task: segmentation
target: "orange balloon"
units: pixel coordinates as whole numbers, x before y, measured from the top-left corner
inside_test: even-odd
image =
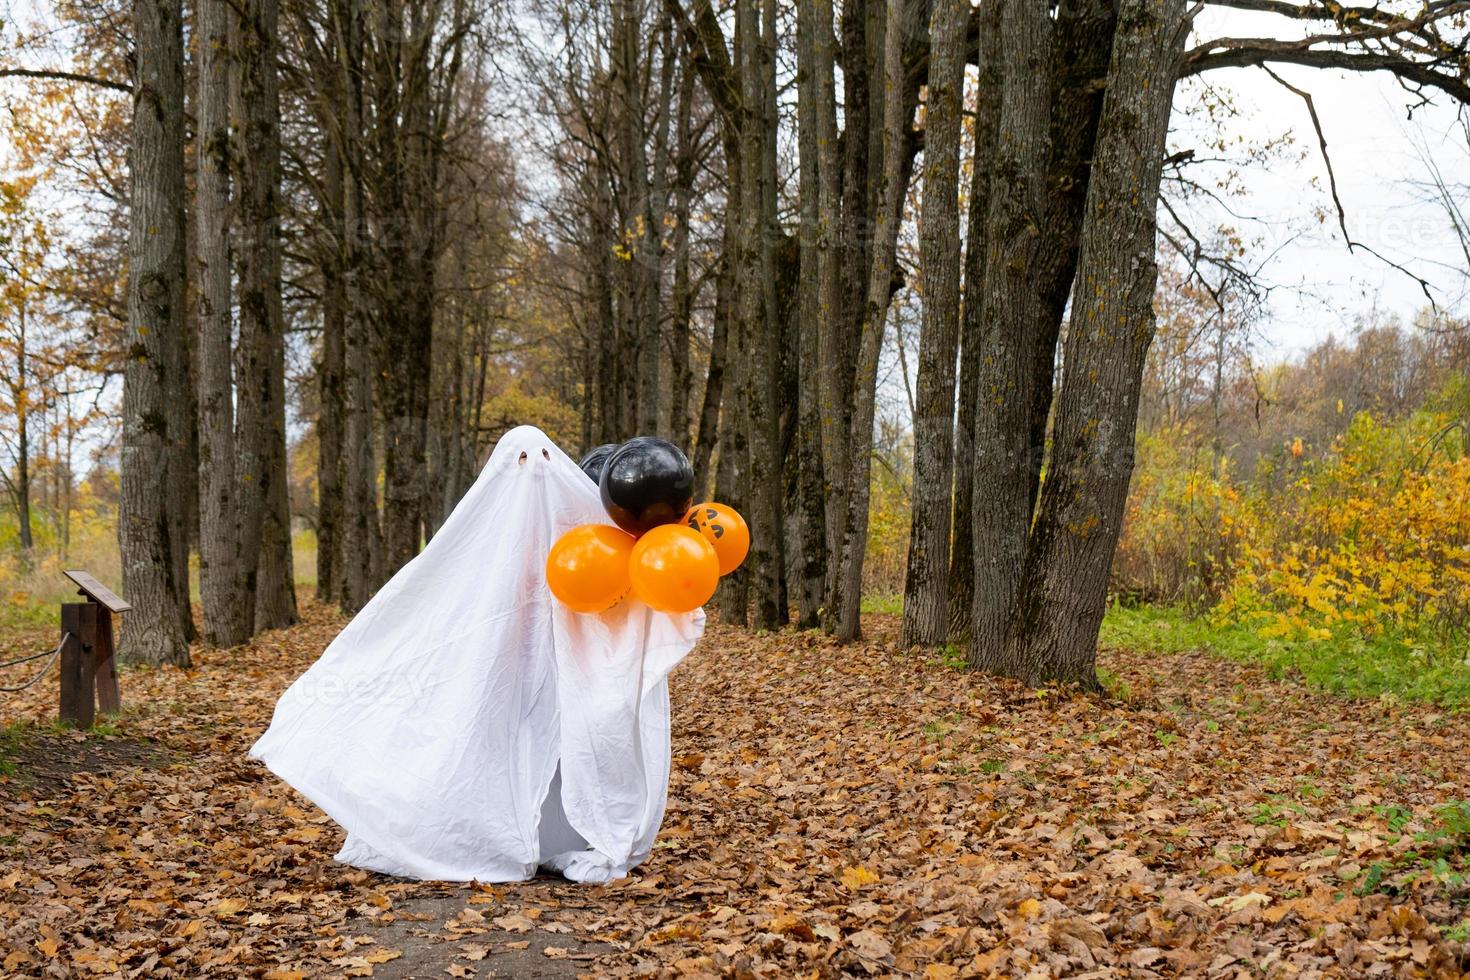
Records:
[[[552,547],[546,561],[546,580],[553,595],[565,605],[577,612],[594,613],[608,609],[626,594],[629,588],[629,559],[636,539],[617,527],[601,524],[588,524],[575,527],[563,534]]]
[[[720,575],[727,575],[741,565],[749,550],[750,544],[750,532],[745,520],[732,508],[724,504],[711,502],[694,505],[686,514],[685,523],[705,537],[714,548],[718,558]]]
[[[682,524],[658,525],[642,535],[633,547],[629,565],[629,574],[633,591],[637,597],[653,609],[665,612],[689,612],[701,606],[714,594],[719,578],[719,562],[714,548],[701,534]]]

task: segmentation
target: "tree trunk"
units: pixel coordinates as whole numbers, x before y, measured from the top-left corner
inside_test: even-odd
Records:
[[[443,150],[443,120],[449,109],[438,100],[450,98],[457,56],[432,44],[441,29],[457,40],[465,35],[458,23],[446,23],[441,4],[422,9],[398,0],[375,4],[373,58],[375,163],[372,198],[381,228],[386,285],[384,314],[376,335],[379,403],[383,416],[384,495],[382,576],[390,576],[418,554],[427,502],[427,426],[438,252],[438,166]],[[430,84],[431,64],[448,76]]]
[[[693,188],[698,162],[696,140],[692,127],[692,107],[696,74],[686,62],[681,69],[675,131],[673,202],[673,234],[672,249],[674,264],[669,335],[670,375],[669,429],[671,441],[687,452],[691,446],[689,409],[692,384],[690,361],[691,328],[695,296],[691,282],[690,227]]]
[[[342,257],[345,229],[343,217],[344,171],[340,139],[327,142],[324,185],[327,202],[319,217],[331,230],[328,249],[322,260],[323,297],[321,354],[317,368],[319,411],[317,423],[318,449],[317,481],[318,485],[317,528],[316,594],[319,601],[332,602],[342,597],[340,532],[343,510],[343,465],[345,338],[347,303]],[[343,93],[335,91],[339,101]]]
[[[709,496],[708,490],[715,482],[709,470],[721,429],[724,407],[731,314],[729,297],[733,283],[731,241],[728,225],[716,275],[716,296],[709,359],[692,461],[696,484],[696,502]]]
[[[845,387],[852,381],[844,372],[845,319],[842,309],[842,263],[845,258],[844,232],[836,109],[833,16],[832,0],[811,0],[813,121],[817,186],[817,354],[814,383],[818,394],[822,472],[825,507],[824,577],[821,604],[828,625],[836,621],[832,614],[843,521],[846,517],[847,427]]]
[[[830,9],[826,11],[827,22],[820,22],[816,2],[802,0],[797,8],[799,201],[799,234],[798,403],[797,450],[799,461],[797,504],[799,552],[795,559],[798,624],[803,628],[819,627],[826,580],[827,530],[821,436],[823,421],[821,390],[822,278],[824,261],[823,217],[820,197],[822,156],[818,121],[820,90],[817,78],[816,33],[824,31],[831,40]]]
[[[184,220],[182,8],[179,0],[134,0],[135,80],[130,155],[131,187],[121,466],[120,542],[124,592],[133,607],[126,620],[119,655],[126,661],[188,665],[191,659],[178,614],[180,591],[189,587],[175,576],[174,537],[181,532],[169,480],[179,476],[177,458],[183,434],[173,428],[169,400],[181,397],[177,352],[183,344]]]
[[[1072,320],[1063,351],[1066,367],[1057,401],[1052,455],[1028,552],[1015,622],[1002,660],[993,667],[1027,681],[1060,680],[1098,689],[1095,667],[1096,639],[1105,608],[1108,574],[1119,533],[1132,468],[1138,398],[1147,353],[1154,331],[1156,207],[1174,85],[1189,23],[1184,0],[1122,0],[1087,197]]]
[[[882,57],[884,105],[878,202],[873,238],[873,252],[856,373],[851,426],[847,442],[852,455],[839,584],[833,600],[838,612],[835,634],[839,642],[850,642],[861,635],[860,615],[863,569],[869,516],[870,478],[877,372],[892,285],[897,235],[903,196],[902,177],[904,135],[908,123],[902,59],[903,37],[903,0],[886,0],[886,29]]]
[[[284,349],[282,332],[276,331],[270,357],[271,413],[269,421],[270,454],[266,509],[263,519],[261,552],[256,593],[256,630],[287,628],[298,622],[295,592],[289,490],[289,469],[285,425]],[[275,320],[281,323],[278,305]],[[278,264],[275,281],[280,283]]]
[[[639,52],[642,35],[641,3],[636,0],[617,0],[613,13],[614,31],[618,153],[623,197],[621,204],[623,221],[621,245],[629,254],[625,269],[623,327],[632,342],[634,385],[630,387],[636,406],[633,422],[641,434],[657,434],[659,401],[661,345],[658,300],[661,260],[660,251],[661,217],[654,205],[646,147],[643,89]],[[665,71],[659,118],[666,119],[670,79]]]
[[[284,340],[281,299],[280,208],[280,117],[277,71],[277,0],[247,0],[239,33],[241,56],[238,119],[239,206],[241,241],[239,253],[240,339],[237,366],[238,413],[236,446],[245,467],[239,486],[248,503],[242,506],[242,535],[256,540],[252,562],[255,629],[283,627],[295,621],[291,574],[289,530],[285,525]]]
[[[974,125],[974,146],[964,263],[964,286],[960,374],[955,444],[954,519],[949,576],[949,628],[952,642],[970,644],[974,589],[974,462],[978,390],[983,351],[983,308],[991,177],[995,162],[994,148],[999,128],[1001,93],[999,2],[984,3],[979,16],[977,107]]]
[[[834,42],[821,27],[831,23],[831,0],[814,0],[818,152],[835,166],[819,169],[822,214],[831,223],[833,263],[821,284],[823,318],[820,338],[824,476],[828,487],[828,549],[833,560],[828,562],[826,629],[836,629],[842,573],[841,553],[847,528],[853,454],[848,443],[852,429],[857,329],[853,327],[855,313],[860,320],[865,303],[866,273],[869,268],[869,203],[868,192],[869,72],[867,42],[868,6],[877,0],[851,0],[842,6],[843,112],[846,128],[843,135],[840,181],[835,167],[839,147],[835,119]],[[833,170],[832,178],[824,178],[825,168]]]
[[[1058,337],[1075,277],[1090,171],[1116,25],[1115,6],[1083,0],[1063,0],[1056,9],[1052,65],[1056,74],[1051,115],[1051,157],[1046,180],[1047,198],[1042,228],[1047,229],[1036,255],[1035,272],[1031,282],[1039,317],[1030,378],[1031,410],[1028,432],[1031,471],[1028,475],[1029,516],[1033,515],[1046,451],[1046,432],[1052,405]]]
[[[1051,101],[1051,23],[1047,0],[1001,0],[1001,109],[986,230],[987,256],[980,331],[981,369],[978,385],[973,490],[974,561],[975,571],[970,664],[985,670],[1001,658],[1023,560],[1032,507],[1030,427],[1033,412],[1031,374],[1041,336],[1043,311],[1035,300],[1031,280],[1036,273],[1036,254],[1045,233],[1039,222],[1044,212]]]
[[[921,336],[914,425],[915,452],[912,518],[900,644],[934,646],[944,643],[948,632],[948,575],[951,517],[952,458],[955,410],[955,377],[960,308],[960,246],[958,200],[960,127],[969,8],[968,0],[934,0],[930,34],[930,68],[925,136],[922,215],[920,233],[924,318]]]
[[[592,246],[591,306],[597,345],[597,435],[591,442],[598,444],[622,441],[633,433],[626,432],[622,410],[624,395],[620,359],[624,354],[620,347],[618,321],[614,302],[612,265],[616,240],[612,233],[615,219],[606,173],[600,166],[588,166],[586,178],[590,186],[589,198],[594,202],[588,217],[589,236]]]
[[[781,458],[778,433],[779,415],[776,383],[778,355],[771,284],[772,273],[767,193],[774,193],[773,175],[766,156],[774,153],[773,141],[768,148],[765,101],[775,95],[766,78],[764,47],[756,0],[740,0],[737,6],[737,55],[742,81],[741,145],[740,276],[737,301],[743,342],[750,359],[743,375],[747,382],[746,417],[750,425],[749,446],[752,468],[758,462],[763,472],[749,481],[748,515],[751,527],[751,578],[757,628],[772,629],[785,622],[785,610],[778,606],[784,572],[781,549],[783,540]]]
[[[231,202],[229,181],[232,164],[229,103],[234,65],[231,42],[232,14],[226,0],[200,0],[198,9],[199,55],[196,266],[199,288],[199,326],[197,383],[199,414],[199,566],[205,642],[212,646],[229,647],[247,642],[253,630],[253,568],[246,574],[237,508],[242,489],[236,473],[235,418],[232,382]]]
[[[334,11],[338,21],[338,84],[344,92],[342,131],[343,172],[344,280],[347,319],[344,330],[344,395],[345,411],[342,458],[343,473],[342,582],[341,606],[345,612],[354,613],[365,605],[376,586],[375,554],[380,550],[373,434],[372,338],[366,295],[365,209],[363,195],[362,86],[363,28],[360,0],[334,0]]]
[[[196,484],[199,463],[194,353],[198,335],[196,319],[191,308],[187,255],[191,244],[186,204],[180,207],[185,214],[180,254],[181,281],[178,288],[183,302],[178,343],[170,353],[170,396],[167,404],[170,431],[178,433],[169,476],[170,520],[174,530],[170,537],[174,579],[181,585],[175,594],[177,618],[186,644],[198,641],[199,633],[193,618],[189,555],[198,537],[197,488]],[[185,192],[187,196],[190,182],[186,171]]]
[[[714,497],[743,513],[748,508],[750,458],[747,439],[746,402],[748,394],[749,354],[743,328],[746,321],[739,311],[727,315],[725,344],[727,367],[725,379],[726,394],[720,404],[718,428],[719,455]],[[733,572],[722,577],[714,600],[723,622],[744,626],[748,619],[750,564],[748,560]],[[736,294],[724,304],[733,308],[739,303],[743,274],[744,246],[737,222],[726,221],[725,252],[729,259],[726,289]],[[738,215],[745,199],[740,156],[738,151],[732,159],[727,152],[727,213]]]
[[[34,543],[31,510],[31,491],[28,395],[26,297],[22,291],[18,306],[18,343],[16,351],[16,378],[12,398],[16,419],[16,458],[17,474],[14,487],[16,500],[22,565],[28,570],[32,566]]]

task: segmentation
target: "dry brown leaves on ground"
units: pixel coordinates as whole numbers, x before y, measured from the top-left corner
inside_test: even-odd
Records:
[[[716,627],[674,676],[675,760],[667,817],[653,858],[630,878],[603,888],[546,880],[511,886],[457,887],[394,880],[332,863],[342,833],[325,816],[245,756],[284,687],[310,663],[342,623],[311,606],[306,624],[229,652],[199,652],[195,670],[128,671],[122,679],[127,710],[110,734],[85,736],[37,727],[21,739],[0,782],[0,971],[4,976],[446,976],[533,975],[918,976],[1454,976],[1466,968],[1468,808],[1469,719],[1390,703],[1341,701],[1206,655],[1148,656],[1113,651],[1102,658],[1124,697],[1101,699],[967,675],[892,645],[893,623],[871,620],[867,645],[839,648],[815,634],[757,635]],[[3,719],[54,718],[54,682],[0,702]]]

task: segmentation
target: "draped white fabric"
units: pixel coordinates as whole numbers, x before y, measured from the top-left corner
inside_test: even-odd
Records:
[[[581,523],[608,522],[594,483],[538,429],[523,425],[502,437],[478,479],[424,551],[392,578],[279,700],[270,726],[250,753],[328,813],[349,834],[337,860],[385,873],[434,880],[512,881],[530,878],[541,865],[583,882],[619,878],[648,856],[664,813],[670,757],[667,676],[703,633],[704,612],[676,615],[657,613],[630,597],[600,616],[572,613],[551,597],[544,578],[545,557],[558,535]]]

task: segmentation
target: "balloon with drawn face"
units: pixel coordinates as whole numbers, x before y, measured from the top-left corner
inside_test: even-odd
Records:
[[[721,503],[709,502],[695,505],[686,514],[685,523],[706,538],[714,548],[719,562],[719,569],[722,576],[738,568],[746,556],[750,546],[750,532],[745,520],[733,508]]]

